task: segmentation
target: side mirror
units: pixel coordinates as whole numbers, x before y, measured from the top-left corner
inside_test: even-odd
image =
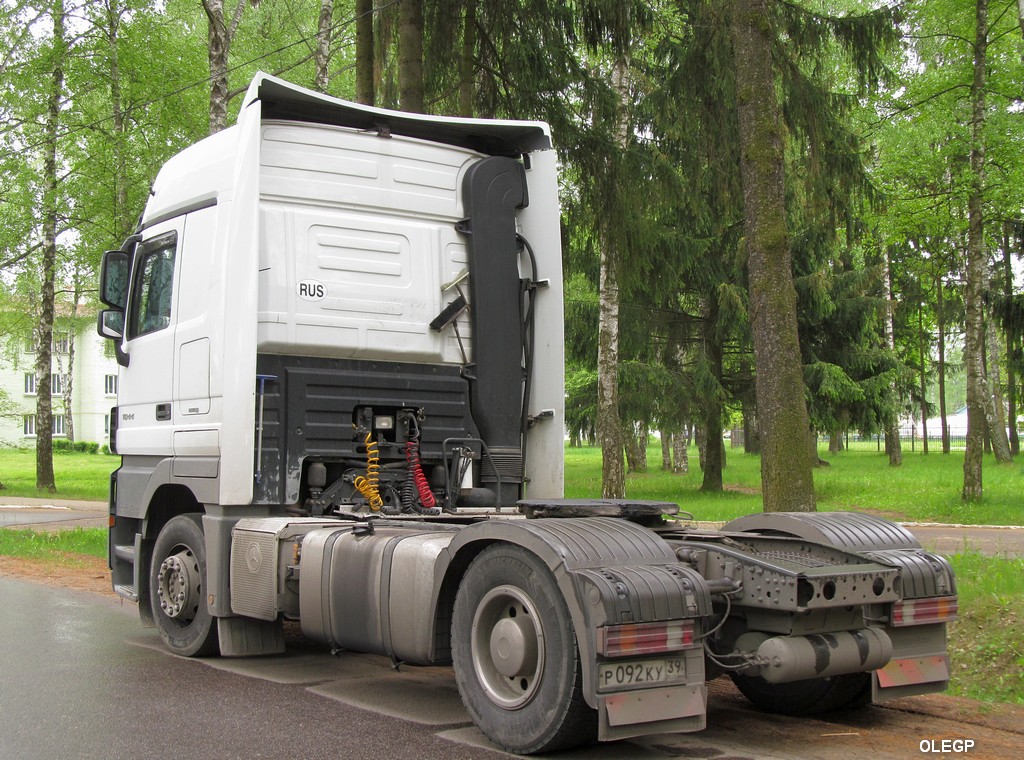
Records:
[[[123,311],[110,309],[101,311],[97,322],[97,330],[100,336],[112,340],[119,340],[123,337],[124,329],[125,316]]]
[[[97,322],[97,331],[100,336],[113,342],[116,361],[120,366],[128,367],[130,357],[128,353],[123,350],[121,343],[124,334],[125,316],[124,311],[116,309],[110,309],[99,312]]]
[[[99,298],[102,302],[113,309],[123,312],[126,307],[129,281],[129,274],[131,259],[129,255],[122,250],[104,252],[102,261]],[[123,334],[123,319],[121,330]],[[101,331],[101,335],[105,334]]]

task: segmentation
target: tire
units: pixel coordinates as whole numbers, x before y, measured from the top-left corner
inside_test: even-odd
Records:
[[[452,627],[452,653],[455,676],[462,700],[477,726],[491,741],[510,752],[523,754],[561,750],[596,740],[597,714],[584,700],[582,689],[582,669],[573,623],[565,602],[550,571],[535,555],[517,546],[498,544],[483,550],[468,567],[456,596]]]
[[[804,680],[778,684],[768,682],[757,676],[731,675],[732,679],[742,694],[759,709],[767,712],[791,716],[808,716],[841,709],[849,709],[861,707],[869,703],[871,698],[871,673],[855,673],[824,678]]]
[[[209,613],[206,602],[206,588],[207,566],[205,541],[200,514],[186,514],[171,519],[160,532],[154,546],[149,575],[150,604],[155,625],[165,644],[173,653],[187,657],[213,655],[219,651],[216,622]]]

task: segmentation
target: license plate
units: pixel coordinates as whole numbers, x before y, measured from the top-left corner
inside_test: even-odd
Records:
[[[611,691],[624,688],[667,683],[685,680],[686,674],[684,657],[647,660],[598,663],[598,691]]]

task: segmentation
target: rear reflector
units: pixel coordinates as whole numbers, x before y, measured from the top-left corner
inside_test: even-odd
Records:
[[[651,654],[680,650],[694,645],[694,621],[690,619],[660,622],[616,625],[597,628],[597,654],[608,657],[631,656]]]
[[[905,600],[893,604],[893,612],[892,625],[896,627],[920,625],[952,621],[957,619],[958,605],[958,598],[953,596]]]

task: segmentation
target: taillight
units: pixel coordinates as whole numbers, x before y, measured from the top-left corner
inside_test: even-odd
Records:
[[[695,640],[693,619],[660,622],[628,624],[600,627],[597,632],[597,650],[600,655],[610,657],[645,655],[673,651],[693,646]]]
[[[892,626],[898,627],[929,624],[952,621],[957,619],[958,607],[958,598],[953,596],[927,598],[906,600],[894,603],[893,608]]]

